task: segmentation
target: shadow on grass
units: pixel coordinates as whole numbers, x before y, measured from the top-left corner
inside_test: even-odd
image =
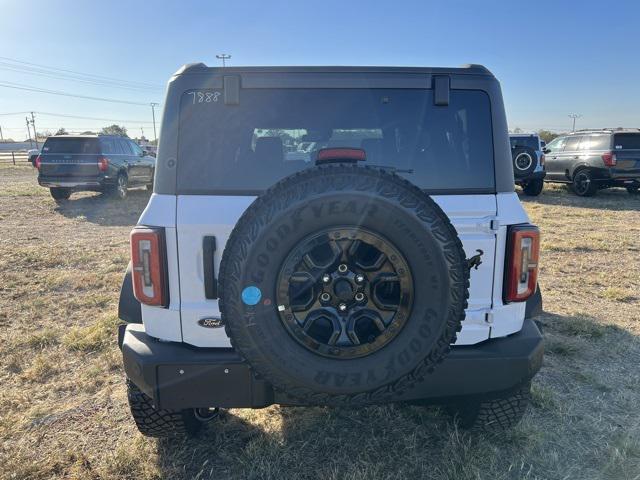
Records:
[[[209,425],[200,438],[158,442],[158,459],[163,478],[315,478],[340,479],[399,478],[471,479],[484,478],[504,479],[527,478],[622,478],[640,459],[632,450],[624,457],[602,446],[635,435],[634,409],[629,407],[634,385],[629,379],[635,366],[623,360],[629,355],[635,358],[640,351],[640,338],[621,328],[603,324],[590,315],[561,315],[545,313],[537,317],[547,337],[556,343],[545,370],[534,380],[533,403],[521,424],[505,433],[462,432],[438,407],[390,405],[355,408],[303,407],[272,407],[262,410],[230,410]],[[557,455],[557,448],[571,449],[578,444],[571,463]],[[572,344],[563,350],[557,344]],[[624,396],[613,395],[624,389]]]
[[[129,190],[126,200],[120,200],[110,195],[102,193],[96,194],[74,194],[67,200],[61,202],[56,206],[55,211],[68,218],[84,218],[89,222],[104,226],[132,226],[136,224],[150,197],[150,192],[140,188]]]
[[[572,192],[570,187],[557,185],[549,188],[549,184],[545,184],[545,188],[539,196],[535,197],[524,195],[520,189],[516,190],[522,203],[537,203],[545,205],[585,208],[619,211],[640,211],[640,195],[632,195],[622,188],[612,188],[600,190],[594,197],[580,197]]]

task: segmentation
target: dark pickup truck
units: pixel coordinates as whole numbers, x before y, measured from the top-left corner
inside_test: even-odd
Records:
[[[65,135],[49,137],[44,144],[41,153],[35,160],[35,165],[39,172],[37,181],[41,186],[49,188],[52,196],[56,201],[67,200],[73,191],[99,191],[111,193],[116,197],[122,199],[126,197],[128,187],[145,185],[152,190],[155,166],[155,158],[149,156],[135,143],[130,139],[118,136],[105,136],[89,135],[69,136]]]

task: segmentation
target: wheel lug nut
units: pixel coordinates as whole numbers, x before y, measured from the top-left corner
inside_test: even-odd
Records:
[[[326,274],[322,277],[323,284],[324,283],[328,283],[332,280],[331,279],[330,275]]]
[[[340,264],[338,267],[338,271],[341,273],[346,273],[348,270],[348,268],[346,264]]]
[[[330,301],[331,298],[329,293],[328,293],[325,292],[320,295],[320,299],[322,302],[326,302]]]
[[[358,292],[357,294],[356,292],[355,299],[356,301],[361,302],[364,300],[364,294],[362,292]]]
[[[355,276],[355,279],[356,283],[360,284],[364,282],[365,279],[363,275],[361,274],[359,274]]]
[[[347,305],[343,303],[340,303],[338,307],[339,311],[343,312],[347,310]]]

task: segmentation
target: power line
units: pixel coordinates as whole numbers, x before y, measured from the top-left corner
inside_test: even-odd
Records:
[[[119,119],[96,117],[81,116],[77,115],[61,114],[48,112],[34,111],[34,113],[41,115],[48,116],[68,118],[88,120],[102,121],[113,122],[130,123],[141,124],[148,124],[150,125],[154,122],[148,121],[135,120],[123,119]],[[0,113],[0,115],[10,116],[11,115],[18,115],[29,114],[30,110],[26,112]]]
[[[41,88],[23,85],[21,86],[12,82],[0,82],[0,87],[17,89],[22,90],[63,96],[79,98],[105,102],[127,104],[133,105],[148,106],[148,103],[135,102],[116,99],[89,96],[72,94],[66,92],[44,89]]]
[[[101,80],[112,81],[120,83],[125,83],[131,85],[136,85],[141,87],[164,88],[163,86],[159,85],[142,82],[125,81],[117,78],[80,72],[72,70],[56,67],[47,66],[40,64],[32,63],[10,58],[8,57],[0,56],[0,59],[19,64],[50,70],[83,76]]]
[[[136,91],[159,90],[163,87],[149,87],[135,86],[124,84],[120,84],[116,82],[104,81],[88,78],[76,78],[70,75],[64,74],[59,74],[42,71],[41,72],[34,69],[25,68],[17,66],[14,66],[0,62],[0,69],[10,71],[36,76],[76,82],[97,86],[103,86],[115,88],[126,89]]]
[[[40,115],[70,118],[88,120],[105,121],[109,121],[125,123],[146,124],[151,124],[154,123],[149,121],[133,120],[119,119],[107,118],[91,117],[72,115],[43,112],[36,111],[36,113]]]

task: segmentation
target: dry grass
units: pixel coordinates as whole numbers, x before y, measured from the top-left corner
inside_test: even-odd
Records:
[[[294,478],[359,479],[381,478],[490,479],[627,479],[640,478],[640,299],[640,200],[619,189],[603,192],[594,199],[579,199],[559,187],[548,188],[540,198],[524,199],[526,208],[543,233],[542,285],[546,314],[541,318],[549,346],[544,368],[534,381],[533,406],[517,429],[499,436],[459,432],[437,408],[390,406],[355,409],[273,407],[262,410],[230,410],[198,440],[156,441],[139,436],[129,416],[115,336],[115,316],[120,280],[127,261],[127,234],[146,202],[147,194],[137,190],[126,203],[111,202],[95,194],[77,194],[65,207],[58,207],[43,189],[36,187],[34,172],[28,167],[0,167],[0,478],[24,479],[163,478]]]

